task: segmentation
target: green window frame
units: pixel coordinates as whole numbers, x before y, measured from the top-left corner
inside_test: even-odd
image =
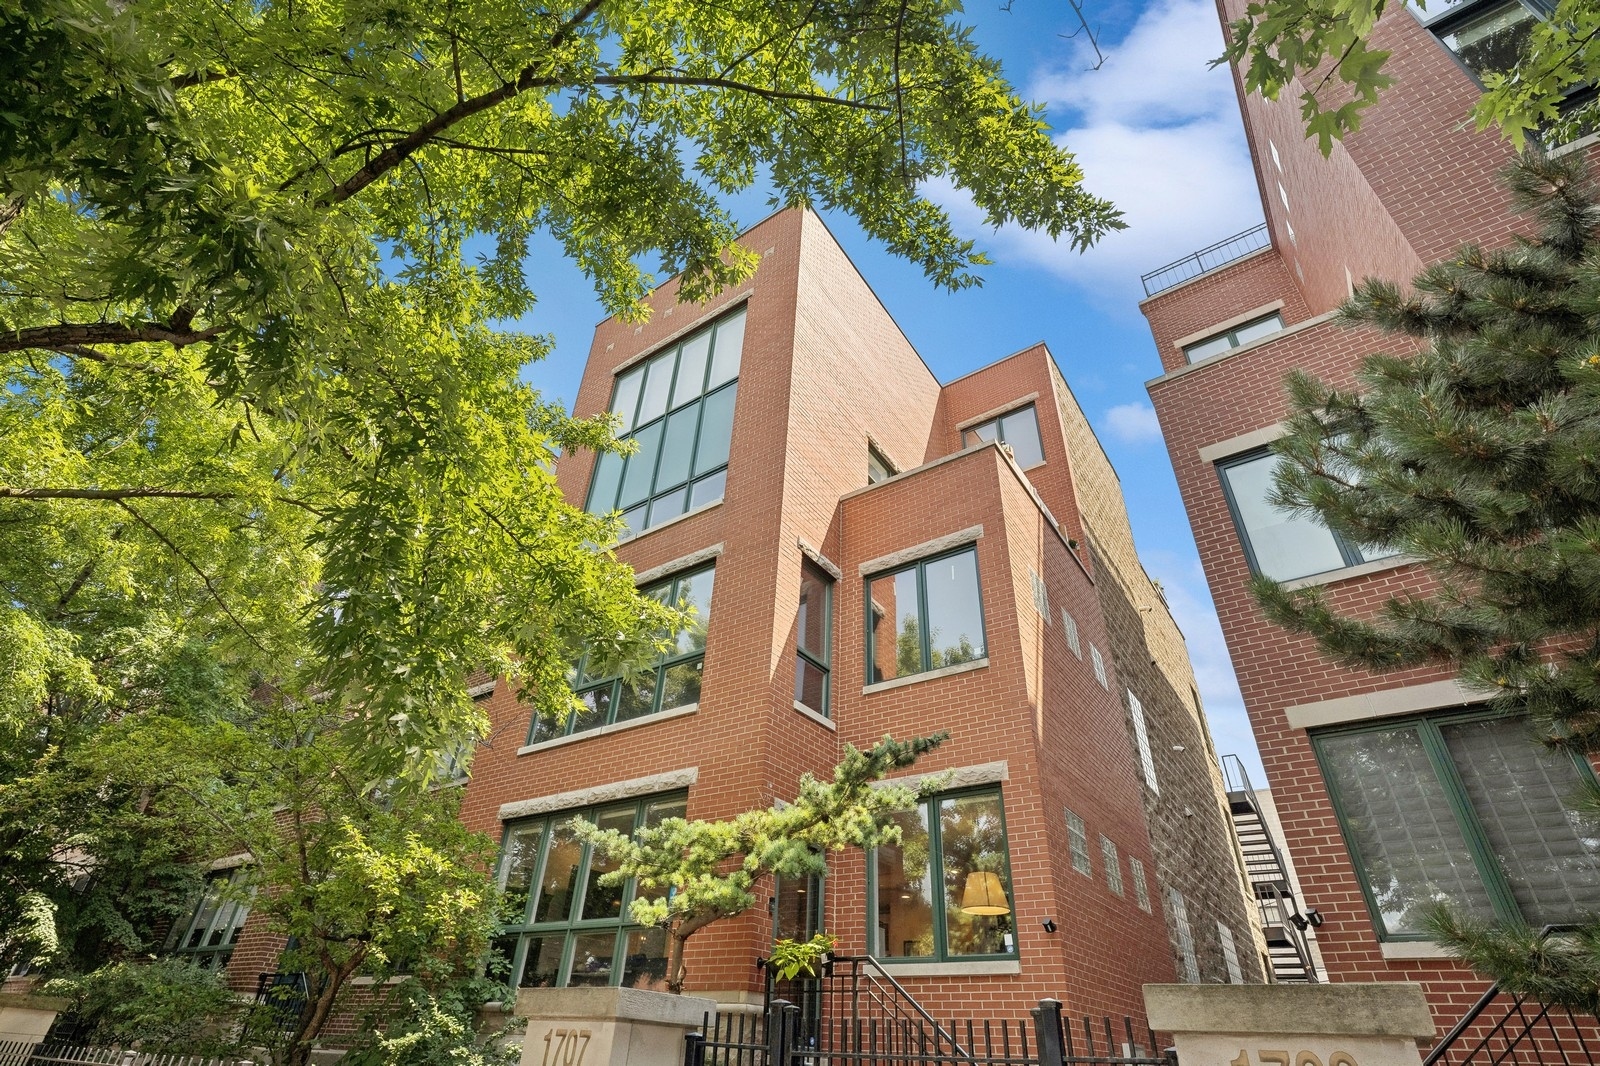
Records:
[[[636,987],[664,990],[666,974],[666,930],[641,926],[628,917],[638,889],[633,878],[616,887],[598,883],[606,867],[590,846],[576,841],[564,828],[575,817],[630,833],[639,827],[686,815],[687,793],[677,792],[515,821],[506,824],[497,874],[505,903],[505,919],[494,941],[495,952],[509,967],[506,978],[511,987]]]
[[[746,314],[742,307],[616,376],[610,410],[622,420],[619,439],[636,441],[638,448],[628,457],[609,451],[598,456],[590,482],[585,509],[598,515],[621,511],[624,539],[722,499],[724,495]]]
[[[1017,958],[1015,931],[1015,895],[1012,885],[1002,789],[996,786],[939,793],[919,803],[915,809],[895,816],[903,831],[900,843],[873,849],[868,860],[868,942],[875,957],[896,962],[931,963],[976,960],[1009,960]],[[976,899],[1007,908],[1004,914],[964,912]]]
[[[641,595],[696,608],[696,620],[679,633],[675,647],[645,668],[627,673],[607,670],[590,662],[586,654],[570,675],[572,687],[584,709],[568,715],[566,722],[558,723],[536,714],[532,718],[527,743],[531,745],[697,705],[702,687],[705,651],[714,587],[714,565],[679,574],[641,589]]]
[[[833,577],[810,558],[802,559],[801,586],[796,619],[795,702],[824,717],[829,717],[831,712],[831,657]]]
[[[1441,900],[1478,917],[1538,926],[1569,921],[1600,907],[1600,826],[1579,816],[1570,804],[1573,793],[1596,780],[1592,766],[1578,754],[1549,749],[1532,737],[1525,718],[1500,714],[1483,707],[1467,707],[1422,715],[1387,718],[1312,733],[1313,748],[1379,940],[1413,941],[1430,939],[1420,920],[1426,907]]]
[[[987,421],[969,426],[962,430],[962,447],[967,448],[986,441],[996,440],[1010,447],[1017,464],[1023,470],[1045,462],[1035,404],[1029,403],[1017,407]]]
[[[1280,311],[1274,311],[1207,337],[1183,348],[1186,360],[1191,363],[1234,349],[1285,329]]]
[[[207,876],[205,883],[187,917],[174,923],[164,946],[168,952],[188,959],[203,969],[220,970],[227,966],[248,917],[253,890],[248,887],[249,868],[242,866],[234,869],[214,872]]]
[[[966,546],[873,575],[864,582],[866,621],[866,675],[868,685],[986,658],[987,654],[980,574],[975,545]],[[934,642],[951,606],[962,627],[976,623],[976,632],[961,632],[954,644],[940,649]],[[930,568],[950,564],[950,574],[936,574],[937,591],[930,600]],[[895,655],[892,667],[880,653],[880,642]],[[959,617],[968,606],[974,618]],[[892,618],[885,603],[895,602]],[[915,600],[915,615],[910,614],[913,605],[900,599]],[[971,604],[962,603],[970,595]]]

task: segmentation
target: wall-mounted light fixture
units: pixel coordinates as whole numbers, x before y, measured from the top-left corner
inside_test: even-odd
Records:
[[[1057,923],[1051,918],[1046,918],[1042,923],[1042,927],[1047,934],[1052,934],[1058,931]]]

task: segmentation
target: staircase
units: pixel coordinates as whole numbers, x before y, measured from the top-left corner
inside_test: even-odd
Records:
[[[1263,817],[1256,793],[1238,756],[1228,755],[1221,760],[1228,802],[1243,856],[1247,877],[1254,891],[1275,981],[1286,983],[1311,983],[1319,980],[1312,958],[1305,930],[1321,920],[1314,914],[1309,918],[1301,912],[1290,884],[1282,854]]]

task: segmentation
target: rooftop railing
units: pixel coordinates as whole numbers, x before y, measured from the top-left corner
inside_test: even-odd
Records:
[[[1270,245],[1270,239],[1266,224],[1261,224],[1232,236],[1141,276],[1141,280],[1147,297],[1174,287],[1202,274],[1233,262]]]

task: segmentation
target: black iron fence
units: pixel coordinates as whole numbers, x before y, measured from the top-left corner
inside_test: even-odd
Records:
[[[1553,1007],[1500,989],[1498,985],[1492,986],[1423,1061],[1425,1066],[1499,1066],[1505,1062],[1525,1066],[1596,1066],[1595,1052],[1600,1049],[1600,1018],[1563,1007]]]
[[[1234,261],[1268,246],[1271,241],[1266,224],[1262,223],[1141,276],[1146,296],[1151,296]]]
[[[37,1044],[0,1041],[0,1066],[251,1066],[250,1060],[245,1060],[147,1052],[126,1049],[65,1044]]]

